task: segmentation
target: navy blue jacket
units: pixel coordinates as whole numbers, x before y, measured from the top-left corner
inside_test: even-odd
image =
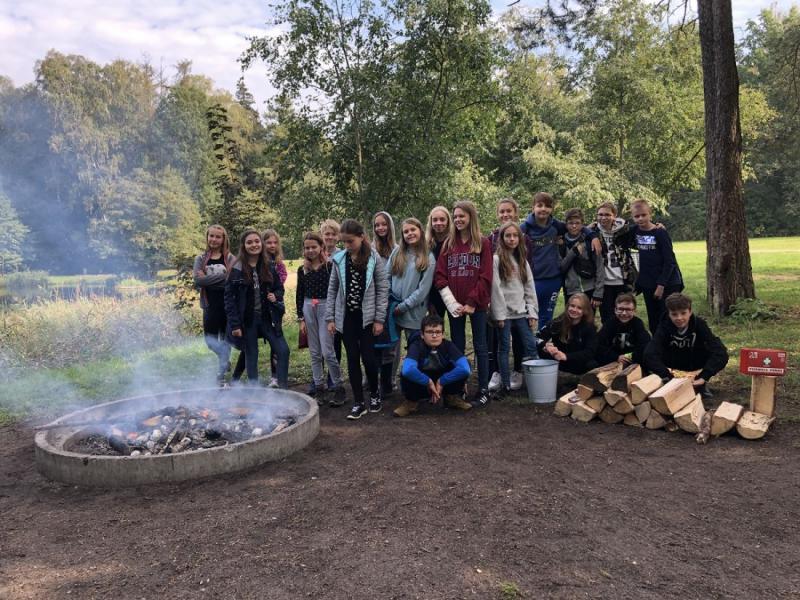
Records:
[[[659,285],[666,286],[683,286],[682,275],[678,266],[673,249],[671,238],[665,229],[655,228],[646,232],[634,226],[633,230],[636,246],[639,252],[639,271],[636,286],[637,291],[644,289],[654,289]]]
[[[236,263],[231,270],[225,285],[225,308],[227,319],[226,340],[239,350],[243,349],[244,337],[235,337],[230,334],[235,328],[244,330],[253,323],[255,301],[253,284],[245,279],[240,263]],[[285,312],[284,297],[284,287],[276,270],[274,263],[270,263],[272,283],[260,282],[260,296],[262,320],[273,328],[277,335],[282,335],[282,319]],[[267,300],[268,293],[275,294],[277,301],[273,303]]]

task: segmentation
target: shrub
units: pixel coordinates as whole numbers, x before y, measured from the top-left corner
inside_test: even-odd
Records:
[[[29,300],[48,296],[50,289],[48,274],[46,271],[23,271],[14,273],[5,276],[4,280],[6,289],[8,294],[18,300]]]

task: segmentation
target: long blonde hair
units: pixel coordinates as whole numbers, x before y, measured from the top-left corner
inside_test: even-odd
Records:
[[[526,251],[524,243],[524,238],[519,224],[512,222],[506,222],[499,230],[496,253],[499,259],[498,271],[502,281],[508,281],[513,277],[516,270],[520,279],[523,284],[527,283],[528,279],[528,275],[526,265]],[[512,249],[507,246],[504,239],[504,233],[511,228],[515,228],[519,237],[519,242],[517,247]]]
[[[594,324],[594,311],[591,305],[591,301],[587,295],[583,293],[576,293],[571,296],[561,316],[555,320],[561,319],[560,326],[560,338],[562,342],[567,343],[570,341],[572,328],[573,327],[567,312],[568,304],[574,300],[580,300],[582,307],[582,312],[581,323]]]
[[[390,214],[385,211],[379,211],[374,216],[372,220],[372,233],[373,245],[375,249],[382,258],[388,259],[392,251],[397,245],[395,237],[396,234],[393,220]],[[387,225],[387,234],[383,238],[375,232],[375,221],[380,216],[385,220]]]
[[[227,272],[230,272],[231,266],[229,256],[231,256],[229,236],[225,228],[222,225],[214,224],[207,227],[206,234],[206,248],[201,268],[205,270],[210,259],[211,255],[211,249],[208,243],[208,233],[213,229],[221,230],[223,235],[223,242],[220,250],[224,265]]]
[[[277,239],[277,248],[275,256],[271,256],[272,260],[276,263],[283,263],[284,257],[283,253],[281,240],[280,236],[275,229],[270,228],[265,230],[262,235],[262,240],[265,244],[269,238],[274,237]]]
[[[434,212],[439,211],[445,214],[447,218],[448,224],[444,239],[447,239],[451,234],[452,236],[453,222],[450,213],[446,207],[439,205],[430,210],[428,215],[425,233],[425,237],[430,250],[434,250],[437,243],[432,226],[432,216]]]
[[[474,254],[480,254],[481,251],[482,239],[477,211],[474,203],[468,200],[463,200],[455,203],[453,207],[453,214],[456,209],[460,209],[469,215],[469,220],[470,252]],[[456,236],[460,235],[453,224],[449,237],[444,242],[442,249],[446,251],[454,246]]]
[[[423,228],[421,222],[413,216],[404,220],[401,224],[401,230],[400,241],[398,251],[394,253],[391,266],[391,271],[392,275],[401,276],[405,270],[406,266],[406,252],[409,250],[415,254],[416,268],[418,272],[424,272],[429,266],[429,250],[423,234]],[[412,225],[419,230],[419,239],[412,247],[407,243],[402,233],[406,224]]]

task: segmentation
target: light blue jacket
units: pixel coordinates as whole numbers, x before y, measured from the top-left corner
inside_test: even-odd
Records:
[[[375,322],[384,323],[386,318],[389,290],[388,276],[383,261],[373,248],[367,264],[365,289],[362,304],[363,321],[361,326],[366,327]],[[335,268],[331,271],[326,306],[326,321],[335,323],[336,331],[343,332],[346,306],[346,250],[340,250],[331,258]]]
[[[431,252],[428,256],[428,268],[420,274],[416,267],[416,254],[406,251],[406,262],[404,271],[400,276],[392,274],[392,263],[396,254],[401,251],[400,246],[396,246],[392,252],[388,260],[386,267],[391,283],[390,287],[392,295],[400,301],[398,308],[401,313],[394,318],[398,326],[409,329],[420,329],[421,322],[427,311],[427,301],[432,285],[437,260]]]

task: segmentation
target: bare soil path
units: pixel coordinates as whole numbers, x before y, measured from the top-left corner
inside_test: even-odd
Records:
[[[322,433],[308,448],[281,462],[217,479],[128,490],[88,490],[48,482],[35,471],[31,428],[24,424],[0,429],[0,597],[5,599],[118,598],[390,599],[513,598],[517,588],[525,598],[800,598],[800,426],[779,424],[759,443],[726,436],[700,448],[690,436],[557,419],[547,409],[496,402],[487,411],[462,414],[436,411],[402,420],[392,418],[388,409],[354,423],[344,420],[344,409],[322,409]]]

